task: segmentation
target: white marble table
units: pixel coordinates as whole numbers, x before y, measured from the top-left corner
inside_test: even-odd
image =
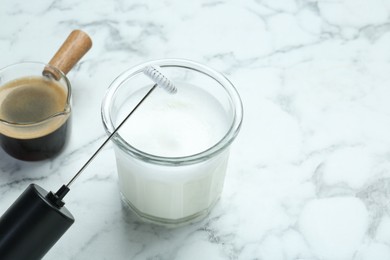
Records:
[[[187,58],[206,64],[226,74],[236,86],[244,102],[245,114],[243,128],[233,147],[224,190],[221,199],[209,216],[199,223],[177,229],[165,229],[145,224],[127,215],[122,209],[118,191],[116,169],[112,145],[108,145],[73,187],[66,199],[67,206],[75,216],[76,222],[44,259],[311,259],[364,259],[387,260],[390,256],[390,1],[350,0],[341,1],[289,0],[201,1],[45,0],[38,1],[2,0],[0,4],[0,67],[23,60],[48,61],[70,31],[79,28],[89,33],[95,42],[93,48],[69,76],[73,86],[73,126],[69,144],[62,154],[54,159],[36,163],[16,161],[0,150],[0,213],[4,211],[32,181],[48,189],[56,189],[73,175],[105,138],[100,116],[100,104],[107,87],[118,74],[126,69],[145,61],[162,58]]]

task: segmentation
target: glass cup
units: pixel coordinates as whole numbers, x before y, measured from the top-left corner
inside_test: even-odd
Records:
[[[8,154],[18,159],[30,161],[43,160],[57,155],[62,149],[66,142],[68,134],[68,124],[71,111],[71,86],[69,81],[65,75],[57,69],[47,64],[35,62],[22,62],[0,69],[0,145]],[[58,80],[47,76],[43,76],[43,71],[48,68],[59,76]]]
[[[242,104],[238,93],[231,82],[221,74],[203,65],[188,60],[166,59],[145,63],[128,70],[115,79],[108,89],[102,103],[102,118],[107,134],[111,134],[119,124],[155,83],[142,72],[147,65],[161,66],[161,72],[173,82],[179,91],[173,95],[169,94],[159,87],[148,97],[113,137],[120,191],[124,203],[144,221],[169,226],[175,226],[199,220],[208,214],[219,198],[222,191],[227,165],[230,145],[240,130],[243,114]]]

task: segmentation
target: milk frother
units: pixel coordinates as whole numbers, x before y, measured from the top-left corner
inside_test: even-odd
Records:
[[[55,193],[47,191],[41,187],[35,184],[30,184],[25,190],[0,218],[0,259],[5,260],[27,260],[41,259],[69,228],[73,224],[75,220],[71,213],[65,206],[63,199],[69,191],[69,187],[96,156],[104,146],[117,132],[120,128],[157,86],[161,87],[170,93],[174,94],[177,90],[171,81],[159,72],[159,68],[149,66],[144,69],[144,73],[156,83],[153,86],[126,117],[81,168],[71,180],[66,185],[62,185]],[[81,31],[77,31],[71,34],[59,51],[65,51],[66,53],[73,48],[71,36],[84,42],[88,38],[91,46],[91,41],[87,35]],[[89,50],[90,46],[77,54],[79,57],[70,62],[74,62],[72,66],[63,66],[66,62],[58,58],[54,58],[58,67],[63,68],[68,72],[73,65]],[[56,79],[56,75],[45,69],[43,75]]]

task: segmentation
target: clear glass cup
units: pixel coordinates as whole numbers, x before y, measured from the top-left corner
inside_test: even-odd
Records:
[[[243,116],[243,107],[238,93],[231,82],[223,75],[203,65],[188,60],[172,59],[165,59],[145,63],[125,71],[112,82],[102,102],[102,118],[107,134],[111,134],[123,119],[154,84],[142,71],[147,65],[156,65],[161,67],[161,72],[174,82],[178,90],[177,94],[171,96],[161,89],[156,89],[128,120],[120,131],[114,135],[113,140],[116,158],[120,192],[126,205],[144,221],[169,226],[175,226],[198,220],[207,215],[219,198],[222,191],[227,165],[230,145],[240,130]],[[147,130],[151,133],[143,144],[137,143],[141,138],[131,136],[132,130],[141,135]],[[185,152],[169,154],[176,147],[184,148]],[[208,140],[203,148],[199,148],[204,140]],[[170,120],[173,116],[173,120],[164,124],[164,120]],[[170,139],[172,134],[175,140]],[[190,152],[193,147],[195,152]],[[160,149],[164,154],[159,153]]]
[[[0,69],[0,145],[8,154],[18,159],[32,161],[47,159],[57,155],[63,148],[68,138],[69,119],[71,112],[71,86],[69,81],[65,75],[57,69],[45,63],[33,62],[20,62]],[[49,68],[59,76],[59,81],[43,75],[44,68]]]

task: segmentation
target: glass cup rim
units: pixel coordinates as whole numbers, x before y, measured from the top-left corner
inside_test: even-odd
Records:
[[[198,153],[185,156],[171,157],[161,156],[147,153],[134,147],[127,142],[117,133],[112,138],[113,142],[123,151],[132,156],[147,162],[162,165],[184,165],[191,164],[205,160],[225,150],[234,140],[241,128],[243,117],[243,107],[241,99],[238,92],[234,86],[224,75],[209,67],[193,61],[185,59],[160,59],[142,63],[124,71],[120,75],[115,78],[108,88],[101,104],[101,115],[106,134],[111,135],[115,128],[111,116],[110,109],[117,90],[121,87],[126,80],[142,72],[145,67],[151,65],[157,65],[161,67],[179,67],[192,70],[203,74],[218,82],[220,86],[224,89],[229,98],[233,108],[233,119],[232,123],[224,136],[214,145],[205,150]]]
[[[69,80],[63,72],[57,68],[49,64],[43,62],[31,61],[23,61],[19,62],[13,63],[1,68],[0,69],[0,74],[7,70],[12,69],[18,66],[23,65],[32,65],[37,66],[48,67],[58,73],[65,82],[66,83],[67,93],[66,103],[63,110],[59,112],[54,113],[47,117],[37,121],[33,122],[25,122],[21,123],[17,122],[11,122],[0,118],[0,123],[10,126],[17,127],[31,127],[38,126],[44,124],[52,119],[60,116],[69,114],[71,109],[70,107],[72,91],[71,89],[71,85]]]

